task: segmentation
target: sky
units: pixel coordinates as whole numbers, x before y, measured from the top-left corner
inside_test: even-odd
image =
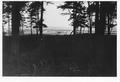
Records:
[[[44,22],[49,28],[60,29],[72,29],[72,26],[70,25],[70,21],[68,21],[68,20],[70,16],[68,15],[61,15],[61,13],[66,12],[68,11],[64,11],[61,9],[59,9],[56,7],[60,5],[64,3],[63,2],[57,1],[56,2],[52,2],[55,4],[50,4],[46,5],[45,3],[45,6],[44,6],[46,10],[44,13]]]

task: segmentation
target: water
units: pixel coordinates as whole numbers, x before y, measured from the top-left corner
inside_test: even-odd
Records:
[[[72,31],[72,28],[71,30],[69,29],[54,29],[44,28],[43,30],[43,34],[52,35],[70,35]],[[29,28],[27,28],[23,30],[20,30],[20,35],[31,35],[31,29]],[[4,30],[4,35],[9,36],[11,35],[11,31],[10,30],[6,30],[5,32]],[[116,35],[117,34],[116,29],[117,28],[113,28],[113,31],[112,29],[111,35]],[[88,28],[84,29],[83,29],[81,34],[88,33],[88,31],[89,33]],[[37,34],[37,32],[35,28],[33,29],[32,30],[32,34]],[[93,33],[95,33],[95,29],[93,27],[92,32]],[[107,33],[107,29],[105,33],[106,35]],[[79,31],[78,30],[78,32],[79,32]],[[39,32],[38,33],[39,35]]]

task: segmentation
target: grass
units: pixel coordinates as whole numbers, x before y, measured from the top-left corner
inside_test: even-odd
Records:
[[[12,37],[8,36],[4,36],[3,39],[3,76],[116,76],[116,36],[109,36],[105,35],[104,37],[102,36],[88,35],[84,35],[70,36],[66,35],[62,36],[58,35],[44,35],[42,39],[38,36],[32,35],[34,36],[20,36],[19,39],[19,53],[16,55],[12,53],[11,49],[12,43],[11,45],[12,39]]]

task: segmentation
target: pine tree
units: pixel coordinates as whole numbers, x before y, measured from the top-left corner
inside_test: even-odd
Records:
[[[86,26],[86,20],[85,11],[85,7],[83,6],[84,2],[80,1],[68,1],[64,2],[64,4],[60,6],[58,6],[58,8],[62,8],[63,10],[68,9],[70,17],[68,20],[72,20],[73,32],[74,35],[78,34],[77,33],[77,29],[78,27],[82,28]],[[71,9],[71,13],[70,11]]]

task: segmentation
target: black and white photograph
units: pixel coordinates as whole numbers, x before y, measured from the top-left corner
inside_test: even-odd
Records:
[[[2,32],[2,75],[3,77],[14,76],[18,76],[47,77],[117,77],[117,1],[83,1],[46,1],[20,1],[14,0],[16,1],[3,0],[2,3]]]

